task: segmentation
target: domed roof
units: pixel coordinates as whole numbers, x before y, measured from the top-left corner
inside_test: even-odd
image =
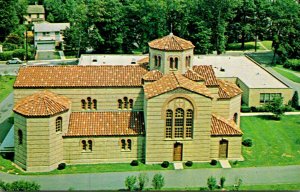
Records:
[[[152,41],[148,43],[149,47],[156,49],[168,51],[181,51],[194,48],[195,47],[192,43],[192,42],[186,40],[176,36],[171,33],[170,34],[166,36]]]

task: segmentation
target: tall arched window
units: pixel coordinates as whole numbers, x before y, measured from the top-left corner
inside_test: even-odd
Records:
[[[133,107],[133,100],[131,98],[129,101],[129,108],[132,109]]]
[[[131,150],[132,146],[132,143],[130,139],[128,139],[127,142],[127,149],[130,150]]]
[[[193,110],[189,109],[188,109],[186,113],[186,136],[187,138],[191,138],[192,137],[193,125]]]
[[[169,109],[166,111],[166,138],[172,138],[172,132],[173,126],[172,128],[173,124],[173,111]]]
[[[158,67],[162,66],[161,65],[161,56],[158,56]]]
[[[126,149],[126,143],[125,139],[122,139],[121,142],[121,149],[124,150]]]
[[[93,99],[93,104],[92,102],[93,106],[93,110],[94,108],[96,111],[97,107],[97,100],[95,99]]]
[[[19,129],[18,132],[18,144],[21,145],[22,145],[23,141],[23,135],[22,130]]]
[[[236,112],[233,117],[234,122],[237,123],[238,119],[238,114]]]
[[[186,67],[190,67],[191,61],[191,56],[186,56]]]
[[[154,63],[155,66],[158,66],[158,58],[155,54],[154,59],[155,62]]]
[[[82,140],[82,150],[85,151],[86,151],[87,147],[87,144],[85,140]]]
[[[92,145],[92,140],[88,140],[88,147],[89,151],[92,151],[93,146]]]
[[[128,98],[126,97],[124,97],[124,108],[127,109],[128,107]]]
[[[61,132],[62,130],[62,117],[57,117],[56,120],[56,132]]]
[[[92,102],[90,97],[87,98],[88,109],[91,109],[92,105]]]
[[[183,138],[184,134],[183,135],[184,131],[184,110],[180,108],[177,108],[175,114],[175,128],[174,137],[177,138]]]
[[[86,109],[86,102],[83,98],[81,101],[81,107],[82,109]]]
[[[118,108],[121,109],[122,109],[123,105],[123,102],[120,98],[118,101]]]
[[[175,58],[175,69],[178,69],[178,58]]]
[[[172,69],[174,68],[174,59],[171,57],[170,59],[169,68]]]

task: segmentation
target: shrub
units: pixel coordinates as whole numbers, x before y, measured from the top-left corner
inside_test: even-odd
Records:
[[[184,164],[188,167],[190,167],[194,164],[193,163],[192,161],[188,161]]]
[[[242,141],[242,144],[247,147],[251,147],[253,144],[252,140],[250,139],[246,139]]]
[[[15,181],[11,183],[6,183],[2,181],[0,181],[0,189],[4,191],[36,191],[40,190],[40,185],[34,182],[25,181],[21,180],[22,181]]]
[[[210,164],[213,166],[217,165],[217,160],[213,159],[214,160],[211,160]]]
[[[155,190],[159,190],[163,187],[165,183],[164,178],[161,174],[155,174],[152,181],[152,186],[153,186]]]
[[[139,190],[141,190],[141,192],[144,188],[146,184],[149,180],[149,179],[146,173],[140,173],[138,176]]]
[[[296,139],[295,143],[298,145],[300,145],[300,138]]]
[[[210,176],[207,180],[207,185],[210,190],[212,190],[216,189],[217,185],[216,178],[211,176],[211,178]]]
[[[60,170],[61,170],[65,169],[66,165],[66,163],[61,163],[59,164],[57,169]]]
[[[22,60],[25,58],[26,50],[22,49],[16,49],[15,51],[14,49],[12,56],[15,57],[16,57]]]
[[[252,106],[253,107],[250,107],[251,112],[257,112],[258,111],[256,107]]]
[[[283,67],[288,69],[289,68],[291,67],[289,62],[285,62],[283,65]]]
[[[161,165],[163,168],[168,168],[169,166],[169,162],[167,161],[163,161]]]
[[[299,92],[295,91],[293,97],[292,96],[291,106],[295,108],[296,109],[300,108],[299,107],[299,101],[298,97],[299,99],[298,93]]]
[[[224,188],[224,186],[226,179],[223,175],[220,179],[220,187],[223,188]]]
[[[241,106],[241,112],[250,112],[252,110],[247,106]]]
[[[127,187],[129,191],[133,191],[135,188],[135,184],[137,180],[136,176],[128,176],[127,178],[126,176],[125,183],[126,188]]]
[[[288,62],[292,70],[300,71],[300,60],[298,59],[289,59]]]
[[[13,58],[13,51],[7,51],[0,53],[0,60],[5,61]]]
[[[290,112],[294,111],[294,108],[290,105],[284,105],[282,108],[283,111],[286,112]]]
[[[139,164],[137,160],[131,160],[133,161],[129,164],[132,166],[138,166],[138,164]]]

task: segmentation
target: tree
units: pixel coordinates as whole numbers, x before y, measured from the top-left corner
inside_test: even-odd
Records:
[[[207,181],[207,185],[209,189],[209,190],[213,191],[212,190],[216,189],[217,185],[216,178],[212,176],[208,178]]]
[[[17,16],[16,8],[17,4],[17,0],[0,0],[0,6],[1,4],[0,11],[0,42],[3,42],[7,35],[11,33],[17,26],[19,22],[19,20]]]
[[[299,100],[298,93],[299,92],[295,91],[293,96],[292,99],[291,106],[296,109],[300,108],[299,107]]]
[[[141,190],[142,191],[149,180],[149,179],[146,173],[140,173],[138,176],[139,190]]]
[[[153,186],[155,190],[159,190],[163,187],[165,183],[164,178],[161,174],[155,174],[152,180],[152,186]]]
[[[125,183],[126,188],[127,187],[129,191],[133,191],[135,188],[135,184],[137,180],[136,176],[128,176],[127,178],[126,176]]]
[[[281,97],[274,97],[271,102],[270,102],[266,104],[265,103],[265,108],[269,111],[273,113],[275,117],[275,119],[280,120],[281,117],[284,113],[283,98]]]
[[[220,178],[220,187],[223,189],[225,185],[226,178],[223,176]]]

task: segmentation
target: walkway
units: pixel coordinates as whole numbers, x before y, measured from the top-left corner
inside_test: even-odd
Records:
[[[225,185],[229,186],[234,184],[238,178],[242,179],[244,185],[249,185],[289,183],[299,183],[300,173],[300,165],[294,165],[296,166],[268,167],[264,167],[224,169],[220,168],[198,169],[170,170],[160,172],[165,177],[165,188],[178,188],[206,186],[207,178],[213,175],[218,181],[223,175],[226,179]],[[124,182],[126,177],[132,175],[138,175],[140,172],[113,172],[111,173],[76,174],[60,175],[32,176],[8,175],[10,174],[0,173],[0,178],[6,182],[10,182],[23,179],[23,180],[34,181],[40,184],[42,190],[67,190],[71,188],[75,190],[117,190],[125,188]],[[146,187],[151,187],[151,180],[155,173],[160,173],[157,171],[149,171],[145,173],[150,177],[150,181]]]
[[[274,114],[270,112],[250,112],[252,113],[248,112],[250,113],[241,113],[241,116],[269,116]],[[284,115],[300,115],[300,112],[285,112]]]

